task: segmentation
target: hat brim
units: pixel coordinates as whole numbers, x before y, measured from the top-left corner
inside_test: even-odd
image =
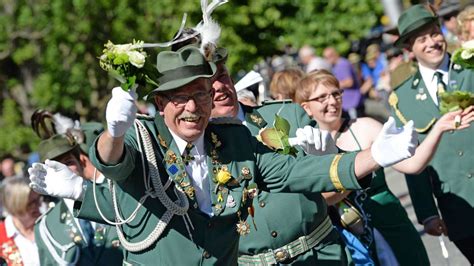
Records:
[[[48,151],[45,153],[40,153],[40,161],[43,162],[48,159],[50,160],[54,160],[62,156],[75,150],[78,150],[79,152],[79,148],[80,148],[78,144],[75,145],[70,147],[66,149],[52,149]]]
[[[437,23],[439,26],[439,21],[438,17],[430,17],[428,18],[422,19],[413,24],[408,27],[404,33],[401,33],[400,37],[394,42],[394,46],[401,48],[405,48],[406,43],[409,38],[415,35],[416,32],[421,28],[432,23]]]

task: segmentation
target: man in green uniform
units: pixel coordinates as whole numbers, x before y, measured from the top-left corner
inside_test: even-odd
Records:
[[[253,201],[252,206],[254,214],[247,217],[247,221],[250,225],[255,224],[256,230],[251,230],[249,234],[240,238],[239,249],[239,264],[260,264],[264,265],[278,263],[305,263],[309,265],[320,264],[324,262],[328,265],[338,265],[345,264],[346,256],[337,233],[333,228],[327,216],[326,204],[319,193],[270,193],[261,189]],[[260,129],[273,126],[276,114],[290,122],[290,128],[289,137],[295,137],[296,129],[315,124],[314,122],[299,105],[293,103],[289,100],[277,101],[265,101],[261,107],[249,107],[238,102],[234,86],[225,66],[226,51],[220,47],[221,55],[216,57],[217,73],[212,85],[215,94],[212,117],[234,117],[243,122],[253,135],[258,135]]]
[[[250,225],[255,224],[256,230],[252,230],[247,236],[241,237],[239,245],[239,264],[259,264],[266,265],[278,263],[304,263],[310,265],[326,263],[328,265],[342,265],[346,263],[346,255],[340,242],[338,234],[333,228],[327,216],[327,207],[319,192],[315,193],[270,193],[261,189],[253,201],[252,206],[254,214],[248,216],[247,221]],[[315,124],[314,122],[299,105],[293,103],[289,100],[264,102],[260,107],[249,107],[238,102],[234,86],[225,66],[225,57],[218,56],[215,62],[217,66],[216,77],[212,84],[215,94],[214,99],[213,116],[235,117],[243,122],[253,135],[258,135],[260,129],[273,126],[276,113],[290,123],[289,137],[295,137],[296,129]]]
[[[448,234],[449,237],[469,260],[474,264],[474,228],[471,223],[474,218],[474,178],[474,137],[474,127],[445,134],[438,147],[429,167],[419,176],[407,176],[407,183],[418,220],[423,224],[427,233],[434,235]],[[447,45],[440,28],[438,17],[430,7],[421,5],[414,5],[403,13],[398,22],[400,37],[395,44],[408,49],[414,54],[418,63],[418,70],[414,75],[410,76],[390,95],[389,100],[394,115],[400,125],[405,123],[409,120],[413,120],[422,142],[430,131],[431,127],[440,116],[438,94],[444,91],[474,91],[474,72],[451,62],[446,50]],[[433,196],[437,197],[437,204],[441,213],[442,219],[439,215]]]
[[[160,75],[160,86],[150,94],[154,99],[160,111],[153,119],[136,117],[135,95],[133,91],[125,92],[120,88],[115,88],[107,107],[106,115],[108,128],[99,138],[91,152],[92,161],[105,175],[115,181],[116,187],[112,191],[115,204],[110,217],[98,217],[96,207],[92,202],[84,200],[78,214],[94,220],[115,219],[123,222],[119,235],[125,251],[125,264],[196,265],[211,265],[217,264],[232,265],[237,263],[239,235],[247,235],[252,229],[246,220],[258,189],[274,192],[315,192],[361,188],[356,178],[366,175],[381,165],[389,165],[412,155],[414,145],[414,135],[409,126],[402,130],[396,130],[388,126],[372,149],[356,153],[296,158],[275,153],[252,137],[248,129],[238,124],[209,122],[212,106],[211,78],[216,72],[215,63],[207,62],[195,46],[187,46],[176,52],[160,52],[157,58],[157,68]],[[87,189],[83,199],[89,199],[92,192]],[[62,193],[67,194],[69,187],[65,187]],[[390,155],[382,156],[382,151],[386,151]],[[137,129],[130,129],[134,122]]]
[[[39,252],[41,265],[118,265],[122,263],[122,253],[115,229],[109,226],[98,224],[93,224],[89,221],[75,218],[72,212],[74,201],[66,198],[61,200],[45,214],[39,218],[35,227],[35,237]],[[61,189],[62,185],[82,186],[82,177],[85,173],[86,164],[91,165],[85,154],[81,153],[80,146],[71,135],[59,134],[41,142],[38,150],[40,154],[41,161],[47,161],[43,164],[35,164],[29,169],[30,175],[48,174],[54,178],[47,189]],[[93,140],[95,129],[88,127],[84,132],[85,137]],[[64,176],[68,179],[76,177],[77,183],[63,183]]]

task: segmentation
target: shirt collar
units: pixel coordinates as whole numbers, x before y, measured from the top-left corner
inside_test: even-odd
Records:
[[[238,110],[237,117],[235,117],[241,121],[245,121],[245,117],[242,106],[239,102],[238,106]]]
[[[19,233],[19,232],[15,226],[13,222],[12,216],[10,215],[8,215],[5,219],[5,227],[6,233],[8,238],[12,238],[16,237]]]
[[[443,80],[446,76],[447,77],[449,65],[449,58],[447,54],[446,54],[443,59],[443,60],[440,65],[437,69],[432,69],[424,66],[419,63],[418,62],[419,70],[420,72],[422,77],[425,82],[430,82],[433,80],[435,71],[436,72],[441,72],[443,75]]]
[[[71,199],[64,198],[64,200],[63,198],[64,202],[68,209],[70,213],[73,213],[74,205],[74,203],[75,201]]]
[[[180,154],[182,155],[185,150],[186,146],[188,142],[184,140],[177,135],[171,130],[169,130],[174,140],[178,147]],[[204,155],[204,133],[200,135],[198,139],[192,142],[192,143],[196,149],[192,149],[197,151],[197,155]]]

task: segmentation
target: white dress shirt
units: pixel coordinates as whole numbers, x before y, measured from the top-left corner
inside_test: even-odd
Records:
[[[186,171],[195,190],[196,199],[200,210],[210,216],[213,216],[211,199],[210,194],[210,186],[208,173],[207,158],[204,147],[204,134],[202,134],[197,140],[192,143],[195,146],[190,150],[190,155],[194,157],[185,167]],[[187,144],[187,142],[175,134],[170,130],[170,132],[174,140],[178,147],[180,153],[183,155]]]
[[[23,261],[23,265],[28,266],[33,266],[40,265],[39,258],[38,250],[35,241],[32,241],[23,236],[14,225],[12,217],[9,214],[5,219],[5,228],[7,237],[13,239],[13,240],[19,251]]]
[[[446,54],[443,60],[438,69],[434,69],[428,68],[420,64],[418,64],[419,66],[419,70],[421,74],[423,80],[427,88],[426,88],[434,103],[438,106],[438,102],[437,87],[438,81],[436,76],[435,75],[436,72],[440,72],[443,74],[442,78],[444,83],[447,85],[448,83],[448,74],[449,62],[449,58]]]

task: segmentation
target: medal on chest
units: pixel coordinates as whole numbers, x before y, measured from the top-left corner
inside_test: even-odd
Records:
[[[251,180],[252,176],[249,167],[243,167],[240,172],[241,175],[237,178],[233,177],[229,169],[228,165],[222,164],[219,158],[219,154],[218,149],[222,147],[222,144],[215,133],[211,132],[211,137],[212,147],[210,153],[211,157],[213,180],[215,187],[213,192],[217,195],[217,203],[214,207],[216,213],[219,214],[222,210],[222,204],[225,204],[225,208],[233,208],[237,206],[237,203],[232,195],[230,195],[230,188],[241,186],[240,181]],[[238,221],[236,227],[237,232],[242,236],[247,235],[250,231],[250,226],[247,221],[242,218],[242,210],[246,210],[252,219],[255,229],[257,228],[254,221],[255,209],[253,205],[253,198],[256,197],[258,192],[257,185],[255,183],[243,188],[242,197],[237,215]]]

